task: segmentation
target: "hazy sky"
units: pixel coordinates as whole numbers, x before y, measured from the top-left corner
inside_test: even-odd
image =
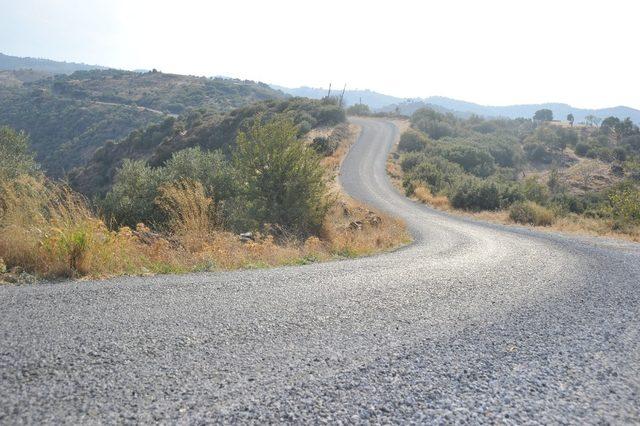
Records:
[[[346,82],[349,88],[366,88],[401,97],[445,96],[493,105],[554,101],[569,103],[577,107],[601,107],[625,104],[640,109],[640,1],[565,1],[557,0],[515,1],[471,0],[411,1],[397,0],[373,1],[267,1],[231,0],[227,1],[67,0],[0,0],[0,52],[21,56],[31,56],[104,65],[128,69],[157,69],[166,72],[213,76],[222,75],[291,86],[341,86]]]

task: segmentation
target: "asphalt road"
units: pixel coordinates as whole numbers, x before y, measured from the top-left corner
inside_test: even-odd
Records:
[[[398,130],[383,120],[355,120],[364,130],[343,164],[340,181],[351,195],[404,218],[415,236],[415,243],[394,252],[356,260],[275,269],[54,284],[0,288],[0,423],[139,423],[334,422],[523,423],[640,423],[640,245],[536,232],[453,217],[407,200],[395,191],[385,175],[385,159]]]

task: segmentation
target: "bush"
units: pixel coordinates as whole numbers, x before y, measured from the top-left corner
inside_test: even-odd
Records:
[[[552,156],[542,144],[536,143],[529,143],[524,146],[524,150],[528,159],[533,162],[546,163],[550,163],[552,160]]]
[[[428,159],[424,159],[413,168],[409,174],[410,178],[428,185],[430,190],[436,193],[440,192],[451,187],[463,173],[463,169],[458,165],[440,157],[436,157]]]
[[[5,126],[0,128],[0,181],[6,181],[14,179],[23,174],[31,175],[35,175],[38,170],[38,167],[33,158],[33,154],[29,152],[29,140],[27,136],[24,132],[17,132],[10,128]]]
[[[455,189],[452,196],[450,197],[451,205],[456,208],[475,211],[486,210],[496,210],[500,208],[501,204],[500,192],[496,183],[490,181],[482,180],[475,178],[468,178],[463,180]]]
[[[623,184],[611,192],[609,198],[612,210],[612,213],[617,225],[620,227],[628,226],[634,224],[640,224],[640,190],[629,184]]]
[[[367,116],[371,114],[371,112],[367,104],[355,104],[351,106],[346,110],[347,115],[352,115]]]
[[[416,167],[420,163],[426,160],[426,156],[422,153],[414,152],[409,153],[405,154],[401,157],[400,164],[402,171],[406,173],[410,171]]]
[[[402,133],[398,146],[398,150],[404,152],[413,152],[423,150],[426,146],[428,141],[425,135],[413,129],[410,129]]]
[[[318,116],[318,125],[333,125],[341,123],[346,120],[346,116],[345,112],[341,107],[334,105],[326,105],[321,107]]]
[[[489,152],[483,149],[472,146],[462,144],[459,144],[445,148],[444,156],[450,161],[460,165],[468,172],[479,177],[487,177],[494,173],[495,169],[495,164],[494,159]]]
[[[583,142],[578,142],[575,147],[575,151],[576,155],[583,156],[585,156],[590,148],[589,145]]]
[[[166,176],[162,169],[149,167],[144,161],[125,160],[122,166],[118,171],[112,188],[100,204],[108,221],[120,225],[126,225],[134,228],[138,223],[159,224],[164,221],[164,216],[154,203],[154,201],[158,195],[158,187],[167,181]]]
[[[329,207],[327,182],[324,169],[320,164],[318,155],[297,138],[297,131],[292,121],[280,118],[263,125],[258,117],[247,132],[240,132],[237,138],[234,164],[241,183],[240,194],[244,208],[245,225],[255,229],[267,224],[278,225],[297,235],[305,235],[318,233]]]
[[[511,206],[509,213],[510,219],[517,223],[539,226],[548,226],[552,225],[555,219],[554,213],[551,210],[541,206],[534,202],[530,201],[526,201],[524,202],[518,202]]]
[[[333,154],[338,146],[338,142],[330,137],[319,136],[314,138],[310,146],[315,151],[319,154],[323,156],[329,156]]]

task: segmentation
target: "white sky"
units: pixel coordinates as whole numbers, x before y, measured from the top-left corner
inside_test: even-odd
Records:
[[[640,1],[601,1],[537,0],[533,1],[461,0],[421,1],[392,0],[380,1],[266,1],[234,0],[230,1],[72,0],[0,0],[0,52],[21,56],[31,56],[112,66],[127,69],[156,68],[164,72],[245,78],[294,87],[302,85],[325,87],[331,81],[336,87],[365,88],[403,97],[446,96],[484,104],[501,105],[518,103],[565,102],[577,107],[601,107],[623,105],[640,108]]]

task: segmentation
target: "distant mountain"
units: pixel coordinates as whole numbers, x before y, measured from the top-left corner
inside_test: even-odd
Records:
[[[409,115],[419,108],[427,106],[434,105],[454,111],[463,116],[474,114],[486,117],[531,118],[538,109],[549,109],[553,111],[554,119],[565,120],[569,113],[573,114],[576,122],[584,121],[586,116],[592,115],[602,119],[610,116],[614,116],[623,119],[628,117],[636,123],[640,123],[640,111],[629,107],[622,106],[598,109],[587,109],[575,108],[567,104],[557,103],[531,104],[503,106],[488,106],[442,97],[433,97],[388,105],[380,110],[387,111],[393,111],[398,107],[401,113]]]
[[[467,118],[473,114],[486,117],[525,118],[531,118],[537,110],[545,108],[553,110],[554,118],[564,121],[569,113],[573,114],[576,122],[584,121],[586,116],[593,115],[602,119],[610,116],[614,116],[622,119],[629,117],[636,123],[640,123],[640,111],[629,107],[622,106],[598,109],[587,109],[575,108],[567,104],[557,103],[531,104],[503,106],[487,106],[439,96],[407,99],[388,95],[368,90],[346,90],[344,95],[345,105],[349,106],[361,102],[367,105],[374,111],[391,112],[398,110],[401,114],[410,115],[418,109],[428,107],[441,112],[450,112],[462,118]],[[307,87],[291,88],[275,85],[270,86],[289,95],[320,99],[327,95],[329,89]],[[340,95],[342,88],[332,88],[332,95]]]
[[[70,74],[76,71],[82,71],[98,69],[107,69],[109,68],[95,65],[89,65],[81,63],[63,62],[37,58],[11,56],[0,53],[0,70],[32,70],[47,73],[51,75],[62,74]]]
[[[346,106],[352,105],[361,102],[373,109],[379,109],[391,104],[403,102],[405,99],[383,94],[368,90],[346,90],[344,96],[344,101]],[[271,85],[271,87],[293,96],[305,97],[313,99],[320,99],[324,97],[328,94],[328,89],[307,87],[291,88],[275,85]],[[337,96],[341,95],[342,88],[333,87],[331,94]]]

